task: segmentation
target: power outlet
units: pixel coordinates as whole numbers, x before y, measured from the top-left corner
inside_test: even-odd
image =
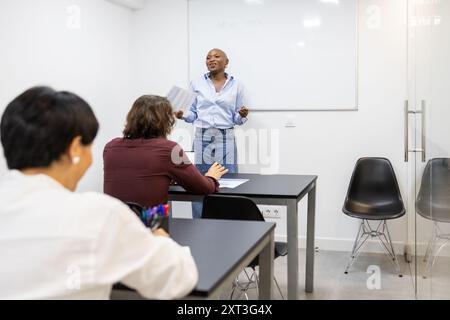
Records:
[[[287,128],[295,128],[296,126],[295,122],[292,120],[290,119],[286,121],[284,126]]]
[[[267,205],[258,205],[258,207],[262,213],[263,216],[266,222],[271,222],[275,223],[275,237],[276,241],[285,241],[282,239],[286,239],[286,231],[287,227],[286,223],[287,213],[287,206]]]
[[[271,219],[281,219],[282,217],[282,213],[285,208],[283,207],[267,205],[260,205],[258,206],[264,218]]]

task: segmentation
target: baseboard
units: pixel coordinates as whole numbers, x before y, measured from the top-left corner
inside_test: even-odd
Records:
[[[330,251],[351,252],[355,239],[324,237],[315,237],[315,246],[319,250]],[[188,202],[174,202],[173,205],[176,210],[176,216],[174,213],[174,217],[181,218],[192,218],[191,209],[191,204]],[[384,253],[383,249],[380,245],[378,240],[371,239],[366,242],[362,248],[362,252],[375,253]],[[285,224],[280,224],[275,231],[275,241],[286,242],[288,238],[282,234],[277,234],[277,232],[285,232],[286,227]],[[402,255],[405,253],[406,241],[394,241],[393,243],[394,249],[397,255]],[[424,255],[428,242],[418,243],[417,247],[418,255]],[[444,247],[438,256],[443,256],[450,257],[450,245]],[[305,236],[299,236],[299,248],[306,249],[306,240]],[[279,221],[273,220],[271,220],[277,222]]]
[[[316,250],[330,251],[351,252],[355,239],[346,239],[323,237],[315,237],[315,244]],[[362,252],[373,253],[384,253],[384,250],[378,240],[374,239],[369,239],[361,249]],[[406,242],[402,241],[394,241],[393,243],[394,249],[397,255],[403,255],[405,251]],[[428,243],[419,243],[417,246],[417,250],[419,255],[423,256],[426,250]],[[441,256],[450,257],[450,241],[449,245],[445,246],[439,254]],[[306,249],[306,238],[300,235],[298,244],[301,249]],[[275,241],[286,242],[288,237],[282,235],[275,235]]]
[[[345,239],[322,237],[315,237],[315,244],[316,250],[332,251],[351,252],[355,239]],[[366,242],[362,248],[361,247],[362,252],[378,253],[382,253],[384,252],[382,247],[378,240],[373,240],[371,239]],[[405,242],[395,242],[394,240],[393,244],[396,254],[404,254],[405,246]],[[302,235],[299,239],[299,248],[306,249],[306,238]],[[286,242],[288,237],[283,236],[275,235],[275,241]]]

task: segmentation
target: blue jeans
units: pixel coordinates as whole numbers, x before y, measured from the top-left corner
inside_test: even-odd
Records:
[[[195,153],[195,164],[199,171],[204,175],[209,169],[214,162],[219,163],[229,170],[229,173],[238,173],[237,156],[237,150],[234,133],[233,129],[210,129],[196,128],[193,149]],[[192,212],[193,218],[201,218],[202,206],[202,202],[192,202]]]

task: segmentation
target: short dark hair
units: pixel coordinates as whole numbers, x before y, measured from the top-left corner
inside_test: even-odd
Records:
[[[169,101],[163,97],[152,95],[144,95],[136,100],[133,105],[127,116],[127,122],[123,133],[125,138],[130,139],[148,139],[160,137],[166,137],[171,131],[175,123],[175,119],[173,115],[172,107]]]
[[[80,97],[72,93],[63,91],[58,92],[48,87],[35,87],[26,91],[13,100],[6,108],[1,119],[0,127],[1,139],[7,164],[10,169],[19,169],[47,167],[54,161],[59,159],[67,150],[73,139],[77,136],[81,136],[81,143],[86,146],[92,143],[98,131],[99,124],[90,106]]]

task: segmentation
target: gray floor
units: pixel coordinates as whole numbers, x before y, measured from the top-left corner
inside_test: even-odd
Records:
[[[316,252],[315,263],[314,292],[310,294],[304,293],[304,285],[305,251],[300,249],[299,260],[299,300],[311,300],[315,299],[326,300],[370,300],[374,299],[393,300],[415,299],[414,277],[413,279],[415,263],[406,263],[403,256],[398,256],[402,277],[395,273],[392,264],[384,254],[366,253],[361,253],[347,274],[343,273],[348,260],[349,252],[322,251]],[[439,257],[433,268],[430,276],[426,278],[418,276],[418,299],[450,299],[450,257]],[[275,260],[274,267],[274,273],[285,299],[287,295],[287,257],[280,257]],[[113,292],[112,299],[137,299],[136,295],[124,294],[120,292]],[[248,299],[258,299],[257,291],[254,287],[247,291]],[[221,294],[220,298],[226,300],[230,298],[231,290],[231,286]],[[247,298],[239,292],[235,291],[232,299],[243,300]],[[418,263],[419,275],[424,269],[425,263],[419,258]],[[242,284],[248,281],[246,275],[242,272],[239,278]],[[275,287],[273,300],[282,298]],[[379,270],[374,275],[371,270]],[[247,269],[249,276],[252,269]]]
[[[391,262],[382,254],[361,253],[347,275],[344,271],[350,253],[342,252],[320,251],[316,253],[315,264],[314,292],[310,294],[304,292],[304,251],[300,251],[300,259],[299,276],[301,280],[299,286],[299,299],[327,299],[339,300],[348,299],[352,300],[363,299],[414,299],[415,297],[410,265],[406,263],[402,256],[398,257],[403,276],[394,273],[394,269]],[[287,257],[280,257],[275,260],[274,273],[285,298],[287,294]],[[247,291],[249,299],[257,299],[257,293],[255,288]],[[222,293],[221,298],[226,299],[230,297],[231,289]],[[244,295],[234,292],[233,299],[245,299]],[[246,274],[241,274],[239,278],[242,283],[246,282]],[[274,299],[282,299],[276,288],[274,294]],[[373,274],[371,270],[367,273],[369,266],[373,269],[380,271]]]
[[[431,269],[431,272],[424,277],[425,269],[426,262],[422,261],[422,259],[418,259],[418,270],[419,276],[417,280],[418,293],[417,295],[419,299],[443,299],[447,300],[450,299],[450,257],[445,257],[441,256],[436,259],[435,263]]]

